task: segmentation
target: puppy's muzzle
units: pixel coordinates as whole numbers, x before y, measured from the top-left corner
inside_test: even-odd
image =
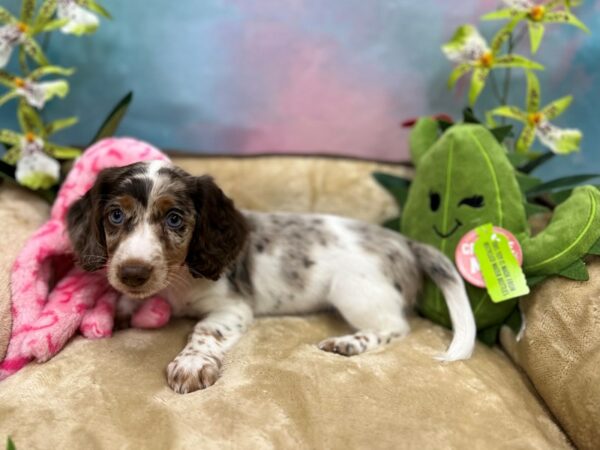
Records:
[[[154,268],[150,265],[141,261],[126,261],[118,268],[118,276],[120,281],[125,285],[132,288],[138,288],[143,286],[150,278]]]

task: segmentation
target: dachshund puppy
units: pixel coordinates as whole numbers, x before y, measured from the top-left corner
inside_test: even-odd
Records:
[[[439,286],[447,302],[455,334],[448,350],[440,359],[449,361],[469,358],[474,348],[476,327],[463,282],[450,260],[433,247],[412,241],[395,232],[354,220],[322,214],[262,213],[238,210],[209,176],[195,177],[168,163],[154,161],[103,170],[91,190],[72,206],[68,214],[69,233],[80,265],[87,271],[105,270],[110,284],[127,298],[123,305],[157,294],[171,302],[174,315],[200,318],[184,349],[167,367],[168,384],[178,393],[187,393],[208,387],[218,379],[223,357],[250,325],[255,315],[274,314],[301,314],[335,308],[357,332],[349,335],[328,338],[317,345],[323,350],[349,356],[368,351],[409,333],[407,313],[413,306],[425,273]]]

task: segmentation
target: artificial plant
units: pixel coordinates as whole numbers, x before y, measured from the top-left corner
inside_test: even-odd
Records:
[[[375,177],[395,198],[403,215],[390,221],[386,225],[418,240],[434,245],[452,259],[459,239],[471,229],[488,222],[508,229],[522,241],[525,273],[531,286],[551,274],[584,281],[588,275],[581,258],[587,254],[600,254],[600,192],[593,186],[575,187],[599,175],[587,174],[561,178],[544,183],[530,173],[557,154],[565,154],[579,149],[581,134],[579,130],[558,128],[551,122],[570,105],[572,98],[568,95],[541,107],[541,88],[536,72],[543,69],[542,65],[525,56],[514,54],[518,44],[529,32],[530,40],[529,52],[533,55],[539,49],[546,23],[567,23],[587,30],[571,11],[577,2],[561,1],[536,3],[531,0],[503,0],[507,7],[483,16],[483,20],[506,20],[489,45],[473,25],[462,25],[442,50],[449,59],[457,64],[449,78],[449,86],[453,87],[459,78],[472,71],[467,107],[463,111],[462,123],[455,124],[448,116],[418,119],[410,136],[411,157],[417,169],[413,182],[383,173],[376,173]],[[500,325],[516,314],[516,299],[494,305],[484,289],[469,286],[469,296],[482,340],[494,343]],[[440,324],[449,325],[445,304],[432,285],[427,284],[419,305],[420,312]],[[508,104],[513,70],[524,70],[527,87],[524,109]],[[537,237],[531,237],[527,222],[528,215],[556,208],[549,227]],[[483,114],[486,123],[477,118],[473,108],[488,82],[497,104]],[[518,139],[512,139],[514,126],[505,124],[507,118],[524,124]],[[545,153],[531,151],[535,137],[550,150]],[[503,71],[504,79],[500,88],[497,75]]]
[[[442,46],[443,53],[457,66],[452,70],[447,83],[451,89],[463,75],[472,71],[469,92],[469,106],[473,108],[488,80],[497,106],[485,113],[489,126],[497,125],[493,117],[500,116],[524,123],[523,130],[518,140],[508,147],[508,151],[515,151],[526,155],[531,159],[538,157],[539,153],[529,151],[536,136],[551,152],[563,154],[578,150],[582,132],[576,129],[562,129],[549,122],[565,110],[571,102],[571,95],[553,101],[543,109],[539,108],[541,95],[540,84],[534,71],[544,70],[543,66],[539,63],[515,53],[515,49],[525,36],[529,33],[531,55],[535,55],[541,44],[547,24],[569,24],[588,32],[587,28],[573,13],[572,8],[580,3],[567,0],[554,0],[543,3],[539,3],[533,0],[502,0],[506,7],[482,16],[482,21],[501,20],[507,22],[494,34],[490,47],[475,26],[469,24],[460,26],[456,31],[450,41]],[[525,104],[526,110],[508,104],[513,69],[523,69],[526,74],[527,84]],[[504,71],[501,87],[497,74]]]
[[[61,163],[77,157],[81,153],[79,149],[56,144],[51,140],[54,134],[77,123],[77,116],[47,121],[42,113],[45,104],[56,97],[63,98],[69,93],[69,82],[64,78],[71,75],[75,70],[52,65],[48,60],[38,40],[47,44],[50,33],[59,30],[63,33],[79,36],[95,32],[99,24],[98,14],[109,19],[109,13],[93,0],[45,0],[38,5],[36,0],[22,0],[19,17],[0,6],[0,84],[6,88],[0,99],[0,106],[6,103],[14,104],[20,131],[0,129],[0,140],[6,148],[0,167],[2,176],[15,179],[18,183],[34,190],[45,190],[56,187],[61,177]],[[109,129],[114,131],[116,124],[111,122],[119,121],[131,98],[129,94],[106,122],[96,136],[104,137]],[[5,69],[15,54],[18,59],[19,73],[12,73]]]

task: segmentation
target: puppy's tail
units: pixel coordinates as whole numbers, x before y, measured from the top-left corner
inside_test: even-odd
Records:
[[[467,295],[463,280],[452,263],[443,253],[431,246],[424,244],[410,241],[410,245],[421,269],[438,285],[444,295],[449,311],[454,333],[451,343],[445,354],[440,355],[436,358],[445,361],[451,361],[469,359],[474,349],[476,334],[476,326],[472,310]]]

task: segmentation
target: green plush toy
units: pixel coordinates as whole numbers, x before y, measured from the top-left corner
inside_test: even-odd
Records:
[[[483,126],[475,124],[457,124],[447,129],[441,136],[438,122],[432,119],[419,119],[410,136],[411,151],[416,173],[406,196],[402,189],[390,189],[402,207],[400,231],[410,238],[433,245],[453,260],[456,247],[461,237],[469,231],[483,224],[490,223],[508,230],[518,238],[523,251],[523,269],[530,285],[552,275],[559,275],[578,280],[586,280],[588,276],[582,257],[590,253],[599,254],[600,224],[600,191],[594,186],[576,187],[567,200],[555,209],[553,217],[546,229],[534,237],[530,236],[524,198],[518,179],[524,177],[516,171],[507,156],[507,152],[494,135]],[[480,336],[484,341],[494,342],[500,326],[517,310],[517,299],[493,304],[485,289],[466,284]],[[427,281],[418,306],[422,314],[434,321],[449,327],[451,322],[442,294],[433,283]],[[390,188],[390,183],[382,183]]]

